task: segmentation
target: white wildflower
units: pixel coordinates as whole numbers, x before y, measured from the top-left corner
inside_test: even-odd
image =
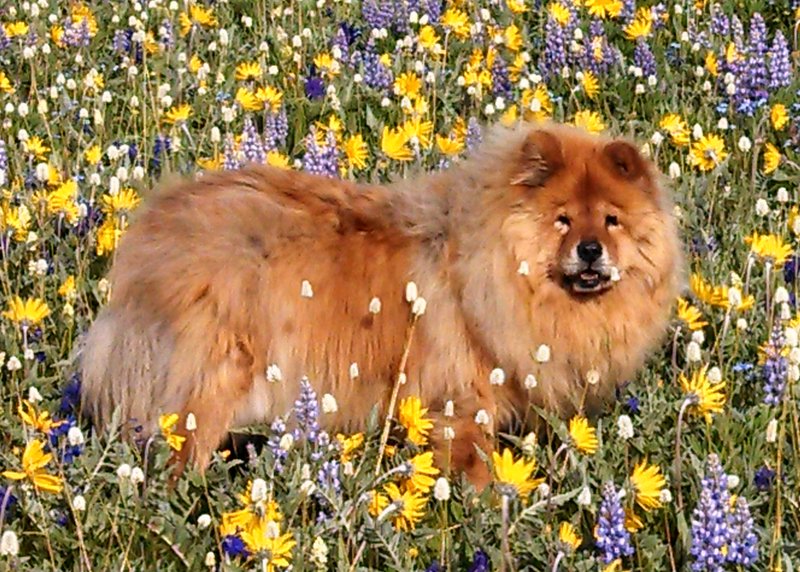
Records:
[[[590,487],[584,486],[581,491],[576,500],[579,506],[587,506],[591,505],[592,500]]]
[[[76,426],[74,426],[69,429],[67,434],[67,438],[69,445],[75,447],[80,446],[84,444],[84,436],[80,428]]]
[[[475,423],[479,425],[489,425],[490,421],[490,417],[488,413],[487,413],[485,409],[480,409],[475,416]]]
[[[505,375],[504,371],[500,368],[496,368],[491,371],[489,378],[490,384],[499,386],[505,384]]]
[[[445,404],[443,413],[445,417],[453,417],[454,415],[454,404],[452,400],[448,400]]]
[[[259,503],[265,501],[267,498],[268,491],[267,484],[265,480],[261,478],[256,478],[253,482],[251,488],[250,500],[254,503]]]
[[[377,297],[373,297],[370,301],[368,311],[372,314],[377,314],[381,312],[381,306],[382,308],[381,300]]]
[[[266,377],[267,381],[273,383],[280,382],[283,380],[282,373],[279,367],[275,364],[271,364],[267,369],[266,373]]]
[[[427,305],[426,299],[423,297],[418,297],[413,301],[412,311],[413,315],[417,317],[421,317],[425,313]]]
[[[543,344],[538,347],[535,356],[536,361],[540,363],[545,363],[550,361],[551,355],[551,351],[548,345]]]
[[[281,438],[279,442],[279,446],[282,450],[287,451],[291,450],[294,444],[294,437],[289,433],[285,433]]]
[[[197,522],[199,528],[204,529],[208,528],[211,524],[212,520],[210,515],[206,513],[199,515]]]
[[[450,497],[451,491],[449,483],[445,477],[439,477],[436,482],[434,486],[434,490],[433,494],[435,499],[439,501],[447,501]]]
[[[143,483],[145,479],[145,475],[141,467],[135,467],[131,470],[131,474],[130,478],[132,483],[136,485]]]
[[[303,280],[301,284],[301,296],[305,298],[313,298],[313,290],[311,285],[308,280]]]
[[[324,540],[320,537],[316,537],[311,548],[311,560],[313,564],[319,568],[325,568],[328,561],[328,557],[329,549]]]
[[[28,401],[34,404],[39,402],[43,400],[43,397],[35,386],[31,386],[28,391]]]
[[[129,479],[131,475],[131,471],[132,469],[130,465],[126,463],[124,463],[118,467],[116,473],[119,479]]]
[[[624,414],[619,417],[617,421],[618,435],[621,439],[626,441],[630,439],[634,436],[634,430],[631,418],[627,415]]]
[[[768,424],[766,431],[766,439],[767,443],[775,443],[777,439],[777,435],[778,423],[777,419],[772,419]]]
[[[538,384],[537,378],[532,374],[528,374],[524,380],[524,387],[529,390],[536,388]]]
[[[411,281],[406,284],[405,295],[406,300],[410,303],[413,303],[417,299],[418,295],[418,289],[416,283]]]
[[[82,512],[86,510],[86,502],[85,497],[81,495],[76,495],[72,500],[72,506],[74,510],[78,512]]]
[[[695,341],[691,341],[687,346],[686,351],[686,356],[688,363],[694,363],[702,361],[702,355],[700,346]]]
[[[327,393],[322,396],[322,411],[327,414],[336,413],[338,410],[338,405],[337,401],[333,395]]]
[[[0,540],[0,555],[5,556],[17,556],[19,552],[19,541],[16,533],[10,530],[4,531]]]

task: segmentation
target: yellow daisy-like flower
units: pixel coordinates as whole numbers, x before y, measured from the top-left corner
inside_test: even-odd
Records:
[[[5,32],[8,37],[11,38],[23,36],[27,34],[29,30],[29,27],[27,23],[23,21],[14,21],[16,22],[11,22],[4,25]]]
[[[709,135],[705,135],[693,144],[689,156],[690,163],[702,171],[710,171],[717,167],[720,163],[724,161],[728,154],[725,148],[724,140],[719,136],[714,133]]]
[[[389,505],[389,498],[384,494],[377,491],[371,491],[371,497],[368,509],[369,514],[374,517],[378,517]]]
[[[394,93],[400,97],[407,97],[413,100],[419,96],[422,86],[422,81],[415,73],[405,72],[395,78],[394,87]]]
[[[402,531],[406,531],[413,530],[419,520],[421,520],[425,513],[424,508],[427,502],[427,498],[418,493],[407,490],[401,492],[397,485],[393,483],[389,483],[384,488],[391,502],[395,504],[397,508],[393,514],[393,523],[396,529]]]
[[[622,0],[585,0],[584,4],[592,16],[604,19],[611,17],[615,18],[619,16],[622,10],[623,6]]]
[[[643,459],[640,463],[635,466],[630,478],[630,481],[635,494],[635,502],[643,509],[648,512],[654,509],[660,508],[662,505],[660,498],[661,492],[667,484],[659,466],[655,465],[648,465],[647,459]]]
[[[237,91],[235,97],[235,101],[246,111],[259,111],[264,107],[264,103],[260,101],[253,91],[244,87],[240,87]]]
[[[76,181],[71,179],[60,185],[56,190],[47,195],[46,200],[48,213],[52,215],[60,214],[65,216],[66,220],[71,224],[77,221],[79,215],[78,206],[76,201],[78,186]]]
[[[6,73],[2,71],[0,71],[0,92],[8,94],[12,94],[16,91]]]
[[[540,83],[533,89],[528,88],[524,90],[521,96],[521,102],[525,111],[524,117],[528,120],[537,121],[541,121],[547,119],[552,115],[554,107],[550,96],[544,83]]]
[[[3,312],[3,316],[16,323],[21,324],[26,327],[38,324],[51,313],[47,303],[38,298],[28,298],[24,300],[16,295],[9,303],[8,310]]]
[[[581,85],[584,91],[589,98],[594,99],[599,92],[599,82],[595,74],[590,71],[584,71],[581,80]]]
[[[18,241],[24,241],[28,234],[28,230],[32,219],[29,209],[23,204],[15,208],[5,207],[0,206],[2,210],[2,220],[3,226],[14,230],[14,238]]]
[[[133,211],[141,202],[140,198],[132,188],[126,188],[113,195],[103,195],[102,200],[102,211],[111,216],[127,214]]]
[[[30,136],[23,144],[24,150],[38,159],[44,159],[46,155],[51,149],[45,144],[39,136]]]
[[[677,313],[678,319],[684,323],[689,329],[693,331],[702,329],[704,326],[708,325],[708,322],[704,321],[701,311],[697,308],[689,303],[685,298],[678,298],[678,304]]]
[[[179,21],[181,28],[181,36],[187,36],[194,26],[210,28],[217,26],[217,20],[213,13],[213,9],[193,4],[189,8],[188,14],[182,11],[179,16]]]
[[[61,285],[58,290],[58,294],[66,299],[70,299],[74,298],[76,292],[75,279],[73,275],[69,275],[64,281]]]
[[[567,26],[571,19],[571,13],[567,7],[561,2],[552,2],[547,9],[550,16],[562,27]]]
[[[110,253],[114,251],[122,234],[122,229],[118,228],[114,217],[108,217],[97,231],[96,236],[96,252],[99,257]]]
[[[413,154],[411,150],[407,145],[409,138],[406,132],[402,127],[391,130],[387,127],[384,127],[382,132],[381,145],[381,149],[386,156],[391,159],[403,162],[413,160]]]
[[[625,509],[625,523],[624,525],[627,531],[633,534],[639,531],[644,527],[644,523],[640,517],[631,509]]]
[[[577,127],[581,128],[591,133],[601,133],[606,127],[601,116],[596,111],[582,110],[576,113],[572,123]]]
[[[255,98],[266,106],[274,113],[280,111],[283,99],[283,93],[277,89],[271,86],[264,86],[257,89],[255,93]]]
[[[645,38],[650,35],[652,28],[652,12],[648,9],[640,9],[633,21],[624,27],[623,31],[625,36],[628,40],[635,41],[641,38]]]
[[[518,108],[515,104],[507,108],[501,116],[500,121],[504,126],[509,127],[515,124],[518,120]]]
[[[727,308],[729,304],[727,289],[722,286],[715,286],[705,281],[701,275],[697,273],[693,273],[690,278],[690,287],[695,296],[701,301],[712,306]]]
[[[704,416],[707,422],[711,423],[712,415],[722,411],[726,400],[724,391],[726,386],[725,380],[715,384],[711,383],[707,375],[708,365],[694,372],[691,377],[687,377],[682,373],[679,378],[680,384],[683,390],[690,402],[690,408],[694,413]]]
[[[261,65],[257,62],[243,62],[236,67],[235,72],[235,79],[239,81],[251,81],[259,79],[263,72]]]
[[[433,422],[425,416],[429,409],[422,407],[422,403],[419,397],[412,396],[402,400],[401,401],[398,408],[398,419],[400,423],[407,431],[407,439],[411,442],[419,446],[427,445],[428,440],[428,435],[433,426]]]
[[[440,152],[448,156],[453,156],[457,155],[463,151],[465,145],[464,140],[457,139],[456,137],[447,137],[437,134],[435,138],[436,140],[436,145]]]
[[[343,463],[351,461],[354,457],[356,452],[363,446],[365,439],[364,432],[359,432],[347,437],[342,434],[337,434],[336,438],[341,448],[340,461]]]
[[[433,487],[435,483],[435,477],[441,472],[433,464],[433,452],[428,452],[418,454],[407,461],[408,469],[407,474],[408,476],[405,485],[409,491],[424,494],[430,491]]]
[[[577,415],[569,421],[569,433],[573,444],[579,452],[592,455],[596,452],[599,446],[599,442],[596,435],[596,429],[590,426],[587,419],[581,415]]]
[[[193,54],[187,66],[190,72],[196,75],[203,66],[203,61],[195,54]]]
[[[705,65],[705,69],[714,77],[718,76],[719,72],[718,67],[718,63],[716,54],[712,51],[708,51],[706,55],[704,63]]]
[[[465,12],[455,7],[451,7],[442,15],[441,24],[445,29],[450,31],[458,37],[462,39],[469,37],[470,31],[470,22],[468,17]]]
[[[267,164],[276,167],[288,170],[291,169],[291,165],[287,156],[276,150],[272,150],[267,153]]]
[[[526,5],[524,0],[507,0],[506,4],[511,11],[515,14],[520,14],[524,13],[529,9]]]
[[[344,145],[345,156],[346,156],[349,167],[353,169],[361,169],[365,168],[367,164],[366,162],[369,156],[369,152],[368,147],[361,134],[357,133],[347,138]]]
[[[172,124],[176,124],[186,122],[192,114],[192,107],[188,104],[185,103],[177,106],[174,106],[166,112],[163,119],[165,123]]]
[[[99,145],[95,145],[87,149],[84,153],[84,157],[90,165],[97,165],[102,158],[102,151]]]
[[[220,169],[222,165],[223,161],[223,157],[218,151],[213,157],[203,158],[202,157],[197,159],[197,165],[202,169],[208,171],[212,171]]]
[[[763,174],[771,174],[777,169],[781,162],[782,157],[780,152],[774,144],[770,143],[766,143],[764,153],[764,157]]]
[[[513,52],[517,52],[521,49],[523,42],[522,35],[518,27],[514,24],[510,24],[504,31],[505,46]]]
[[[507,448],[500,455],[495,450],[492,455],[494,478],[498,491],[502,494],[514,497],[526,497],[545,480],[541,478],[534,480],[533,475],[536,469],[536,460],[526,461],[523,457],[515,461],[511,450]]]
[[[558,536],[560,543],[567,549],[573,551],[579,547],[582,541],[581,537],[577,532],[574,526],[569,522],[565,521],[560,524]]]
[[[664,130],[670,137],[673,143],[679,146],[687,146],[690,142],[690,133],[685,120],[675,113],[671,113],[664,116],[659,123],[659,128]]]
[[[32,483],[35,489],[39,491],[58,494],[63,490],[63,482],[61,478],[57,476],[48,474],[44,469],[53,457],[52,453],[44,453],[44,442],[39,440],[32,440],[26,446],[22,458],[22,472],[8,470],[1,473],[5,477],[14,480],[20,480],[29,479]]]
[[[772,125],[775,130],[780,131],[785,128],[789,121],[789,117],[786,105],[779,103],[773,105],[770,111],[770,120]]]
[[[62,425],[66,421],[55,421],[50,418],[50,413],[46,411],[38,412],[35,406],[26,399],[18,406],[18,413],[24,424],[28,425],[37,431],[44,433],[48,432],[55,427]]]
[[[175,426],[179,419],[179,414],[167,414],[159,416],[159,426],[165,439],[171,448],[176,451],[180,451],[186,439],[184,436],[177,435],[173,433]]]
[[[766,262],[769,262],[777,268],[782,267],[792,254],[792,247],[788,244],[786,244],[781,236],[773,234],[762,235],[755,232],[751,236],[745,237],[744,242],[750,245],[751,252]]]
[[[439,37],[437,34],[435,29],[430,25],[426,25],[419,29],[418,38],[418,42],[420,46],[426,50],[430,50],[434,48],[439,41]]]
[[[417,117],[405,121],[402,127],[409,141],[415,140],[421,148],[427,149],[431,147],[433,143],[433,122]]]
[[[279,568],[286,568],[291,564],[292,550],[297,545],[291,532],[281,535],[279,524],[270,521],[259,525],[248,531],[242,532],[241,537],[247,547],[253,554],[253,558],[261,561],[262,565],[261,569],[267,572],[273,572]]]

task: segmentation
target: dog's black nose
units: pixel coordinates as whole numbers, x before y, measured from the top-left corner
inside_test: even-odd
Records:
[[[597,240],[581,241],[577,247],[577,252],[580,259],[590,264],[599,259],[602,254],[602,245]]]

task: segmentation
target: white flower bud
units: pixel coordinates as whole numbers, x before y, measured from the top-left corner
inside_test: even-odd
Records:
[[[322,402],[322,411],[327,414],[336,413],[338,410],[338,405],[337,401],[333,395],[327,393],[323,395]]]
[[[281,438],[279,443],[279,447],[285,451],[289,451],[293,447],[294,441],[293,436],[289,433],[285,433]]]
[[[16,533],[10,530],[5,530],[0,538],[0,555],[15,557],[19,554],[19,541]]]
[[[538,384],[537,378],[532,374],[528,374],[525,378],[523,383],[525,388],[529,390],[535,389]]]
[[[144,471],[139,467],[134,467],[131,472],[131,482],[136,485],[143,483],[145,479]]]
[[[282,373],[277,364],[272,364],[267,367],[266,373],[266,378],[268,382],[273,383],[281,382],[283,380]]]
[[[261,478],[256,478],[253,482],[251,488],[250,498],[251,502],[256,503],[263,502],[267,500],[268,490],[267,484],[265,480]]]
[[[415,282],[411,281],[406,284],[405,296],[407,301],[412,304],[417,298],[418,296],[418,290],[417,286]]]
[[[373,297],[370,301],[368,309],[371,314],[377,314],[381,312],[382,305],[381,300],[377,297]]]
[[[536,361],[540,363],[545,363],[550,361],[551,356],[551,352],[549,346],[543,344],[538,347],[535,356]]]
[[[195,415],[191,412],[189,412],[186,417],[185,427],[187,431],[195,431],[197,428],[197,423]]]
[[[499,386],[505,384],[505,375],[504,371],[500,368],[496,368],[491,371],[489,378],[490,384]]]
[[[34,404],[42,401],[43,397],[35,386],[30,386],[28,393],[28,401]]]
[[[454,404],[452,400],[449,400],[445,402],[444,410],[443,413],[445,417],[453,417],[454,415]]]
[[[584,486],[578,496],[576,501],[579,506],[587,506],[591,505],[591,491],[588,486]]]
[[[766,431],[766,442],[771,444],[776,442],[777,436],[778,423],[777,419],[772,419],[768,424]]]
[[[209,514],[204,513],[199,516],[197,522],[199,528],[204,529],[208,528],[211,524],[212,520]]]
[[[301,286],[301,296],[305,298],[313,298],[313,290],[311,285],[308,280],[303,280]]]
[[[72,426],[68,431],[67,436],[67,440],[70,446],[76,447],[84,444],[84,436],[80,428],[76,426]]]
[[[686,358],[689,363],[693,363],[700,362],[702,359],[701,348],[696,342],[692,341],[687,345],[686,354]]]
[[[417,317],[421,317],[425,313],[427,305],[426,299],[423,297],[419,297],[414,300],[412,308],[412,313]]]
[[[450,486],[446,478],[442,477],[439,477],[436,482],[434,486],[434,490],[433,494],[435,499],[442,502],[449,500],[451,493]]]
[[[130,464],[124,463],[118,467],[116,473],[119,479],[126,479],[130,478],[131,474],[131,469],[132,471]]]
[[[490,417],[488,413],[487,413],[485,409],[480,409],[475,416],[475,423],[479,425],[489,425],[490,421]]]
[[[632,422],[631,418],[627,415],[624,414],[619,417],[617,421],[618,435],[622,440],[626,441],[630,439],[634,436],[634,431]]]

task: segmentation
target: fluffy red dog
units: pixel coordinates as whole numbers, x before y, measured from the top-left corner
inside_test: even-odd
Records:
[[[207,174],[158,191],[140,211],[122,239],[110,276],[112,297],[91,328],[81,355],[84,406],[99,427],[107,426],[115,409],[151,434],[161,413],[180,413],[180,429],[191,412],[198,424],[180,457],[203,468],[232,427],[274,419],[290,410],[302,376],[308,376],[318,392],[334,394],[340,404],[338,414],[325,417],[335,429],[348,430],[363,425],[375,404],[386,409],[404,348],[411,307],[405,298],[406,283],[413,280],[428,304],[410,347],[401,395],[418,395],[436,418],[450,399],[455,403],[455,418],[438,418],[438,444],[445,424],[455,429],[450,462],[480,486],[490,478],[474,447],[490,448],[487,433],[512,421],[532,421],[531,403],[565,416],[597,408],[619,382],[634,374],[664,332],[678,290],[681,255],[672,210],[654,166],[629,142],[592,135],[567,126],[525,124],[513,129],[494,128],[479,151],[450,169],[382,186],[367,186],[263,166]],[[282,373],[283,382],[269,382],[265,371],[274,363]],[[488,416],[489,426],[475,424],[480,410]],[[353,362],[360,374],[350,376]]]

